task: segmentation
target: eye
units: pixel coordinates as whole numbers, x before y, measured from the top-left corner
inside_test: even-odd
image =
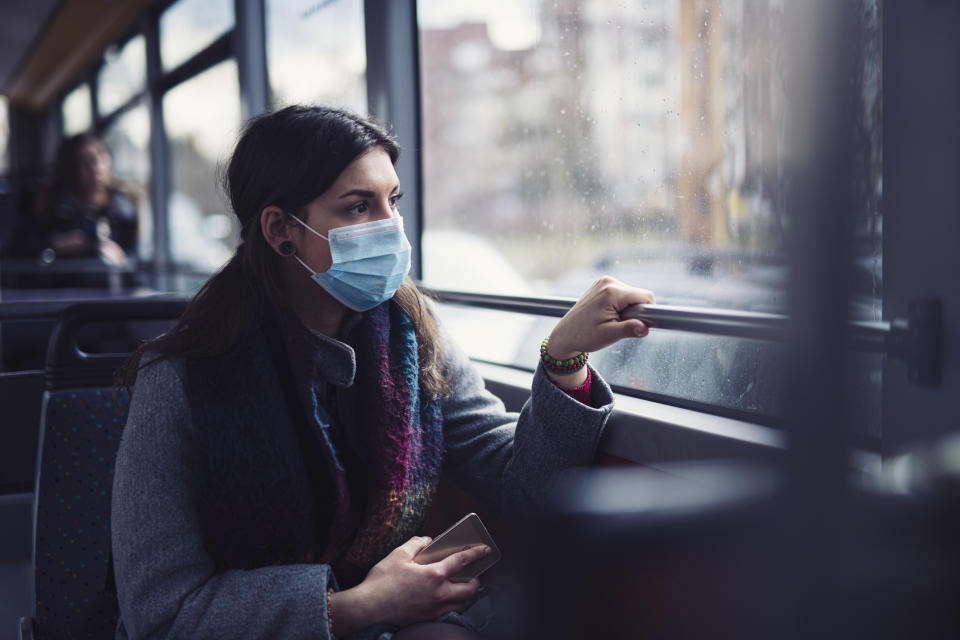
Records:
[[[362,201],[347,210],[349,214],[356,215],[361,215],[367,212],[369,207],[366,201]]]
[[[398,193],[390,197],[389,202],[391,208],[396,209],[398,205],[399,201],[403,196],[403,192],[398,192]]]

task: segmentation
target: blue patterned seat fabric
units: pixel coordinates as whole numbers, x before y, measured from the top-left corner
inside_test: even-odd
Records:
[[[35,562],[36,582],[36,631],[39,638],[108,638],[114,636],[117,617],[116,595],[107,587],[110,564],[110,504],[115,461],[129,400],[126,393],[115,394],[113,387],[50,391],[45,398],[42,451],[38,482]]]

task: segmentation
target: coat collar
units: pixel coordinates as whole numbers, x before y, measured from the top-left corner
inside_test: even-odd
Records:
[[[290,358],[294,373],[298,379],[329,383],[341,388],[353,386],[356,375],[356,352],[349,344],[309,329],[292,312],[275,307],[273,310],[284,339],[284,345]],[[354,312],[348,317],[344,331],[344,335],[361,320],[362,314]]]

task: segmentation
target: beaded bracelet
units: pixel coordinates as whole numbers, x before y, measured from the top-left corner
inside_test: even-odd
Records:
[[[578,372],[586,366],[589,354],[584,351],[572,358],[564,360],[558,360],[550,356],[547,351],[549,336],[542,341],[540,349],[540,357],[545,369],[554,374],[565,375]]]
[[[333,630],[333,617],[331,601],[330,599],[334,592],[333,588],[328,588],[327,593],[327,599],[326,606],[328,626],[328,635],[332,640],[336,640]]]

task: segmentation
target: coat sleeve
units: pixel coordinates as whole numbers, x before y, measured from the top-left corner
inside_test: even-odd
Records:
[[[447,360],[447,377],[452,391],[440,401],[444,422],[444,473],[458,486],[490,509],[505,513],[520,512],[542,501],[551,481],[558,472],[568,468],[589,465],[593,460],[604,426],[613,406],[613,396],[608,384],[592,369],[591,406],[580,403],[555,385],[540,366],[535,372],[530,397],[519,414],[506,412],[503,403],[486,389],[481,375],[448,336],[443,343]]]
[[[165,360],[149,364],[139,373],[118,454],[113,487],[111,523],[115,573],[121,616],[118,638],[327,638],[326,589],[337,586],[328,565],[291,565],[215,573],[212,559],[204,548],[203,537],[189,489],[191,473],[187,463],[193,441],[187,401],[177,363]]]

